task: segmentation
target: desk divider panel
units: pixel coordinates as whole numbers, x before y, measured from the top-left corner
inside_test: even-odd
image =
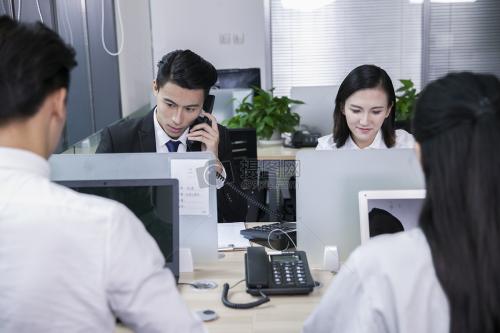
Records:
[[[99,154],[63,154],[53,155],[49,161],[51,168],[51,181],[73,180],[136,179],[152,179],[173,178],[171,164],[181,160],[191,160],[199,164],[202,159],[208,165],[213,159],[213,154],[205,152],[192,152],[188,153],[165,154],[149,153]],[[193,259],[195,266],[201,264],[212,263],[217,260],[217,209],[216,186],[203,184],[201,186],[208,187],[208,210],[207,214],[191,215],[183,214],[180,208],[179,225],[180,236],[179,241],[180,247],[187,247],[191,248]],[[208,179],[208,184],[215,184],[215,174],[204,174]],[[180,195],[184,185],[179,181]]]
[[[337,246],[341,261],[345,261],[353,250],[361,244],[358,196],[359,191],[376,190],[404,190],[425,189],[425,183],[420,164],[413,149],[359,150],[319,151],[300,151],[297,155],[296,183],[297,189],[297,234],[298,248],[307,252],[308,260],[311,267],[318,268],[322,267],[324,246]]]

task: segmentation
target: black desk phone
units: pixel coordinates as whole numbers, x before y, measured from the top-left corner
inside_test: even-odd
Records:
[[[288,252],[284,252],[280,254],[268,255],[263,247],[248,247],[245,256],[245,264],[247,293],[261,297],[254,301],[249,303],[234,303],[228,300],[228,293],[230,288],[228,283],[224,283],[221,300],[224,305],[230,308],[239,309],[249,309],[271,301],[268,295],[286,295],[307,294],[311,292],[315,286],[309,269],[305,252],[301,251]]]
[[[280,254],[267,255],[264,247],[249,247],[245,256],[246,281],[247,291],[249,294],[256,295],[263,293],[266,295],[283,295],[306,294],[310,293],[313,289],[315,285],[310,272],[305,252],[304,251],[284,252]]]

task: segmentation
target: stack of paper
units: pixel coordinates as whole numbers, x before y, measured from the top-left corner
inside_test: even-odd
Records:
[[[247,249],[246,248],[251,246],[249,240],[243,237],[240,233],[241,230],[246,229],[244,222],[236,222],[234,223],[218,223],[218,249],[222,251]]]

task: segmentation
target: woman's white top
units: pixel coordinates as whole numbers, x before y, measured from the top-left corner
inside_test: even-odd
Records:
[[[303,332],[347,332],[351,333],[364,332],[376,333],[381,332],[413,332],[442,333],[449,332],[449,307],[447,299],[436,275],[429,245],[421,229],[417,228],[410,231],[376,237],[355,250],[333,281],[331,285],[318,306],[306,321]]]
[[[338,148],[336,146],[333,137],[333,133],[322,137],[318,139],[318,144],[315,150],[326,150],[349,149],[356,149],[360,150],[362,148],[359,148],[350,136],[342,147]],[[395,131],[396,137],[396,144],[391,148],[414,148],[415,144],[415,140],[412,135],[404,130],[399,129]],[[387,149],[380,130],[379,130],[372,144],[363,149]]]

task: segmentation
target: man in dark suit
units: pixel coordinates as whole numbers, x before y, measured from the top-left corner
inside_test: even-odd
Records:
[[[146,116],[136,119],[130,119],[116,124],[103,130],[100,143],[97,149],[98,153],[160,152],[159,153],[195,151],[210,151],[218,158],[216,170],[231,182],[231,144],[228,129],[217,123],[214,116],[204,111],[203,107],[210,89],[215,83],[217,79],[216,69],[208,62],[190,50],[176,50],[165,55],[158,64],[158,71],[157,76],[153,83],[153,92],[156,98],[156,105]],[[219,222],[241,220],[243,215],[242,211],[246,212],[246,204],[241,200],[233,200],[235,193],[218,178],[217,188],[218,218]],[[204,118],[209,119],[210,123],[200,121]]]

